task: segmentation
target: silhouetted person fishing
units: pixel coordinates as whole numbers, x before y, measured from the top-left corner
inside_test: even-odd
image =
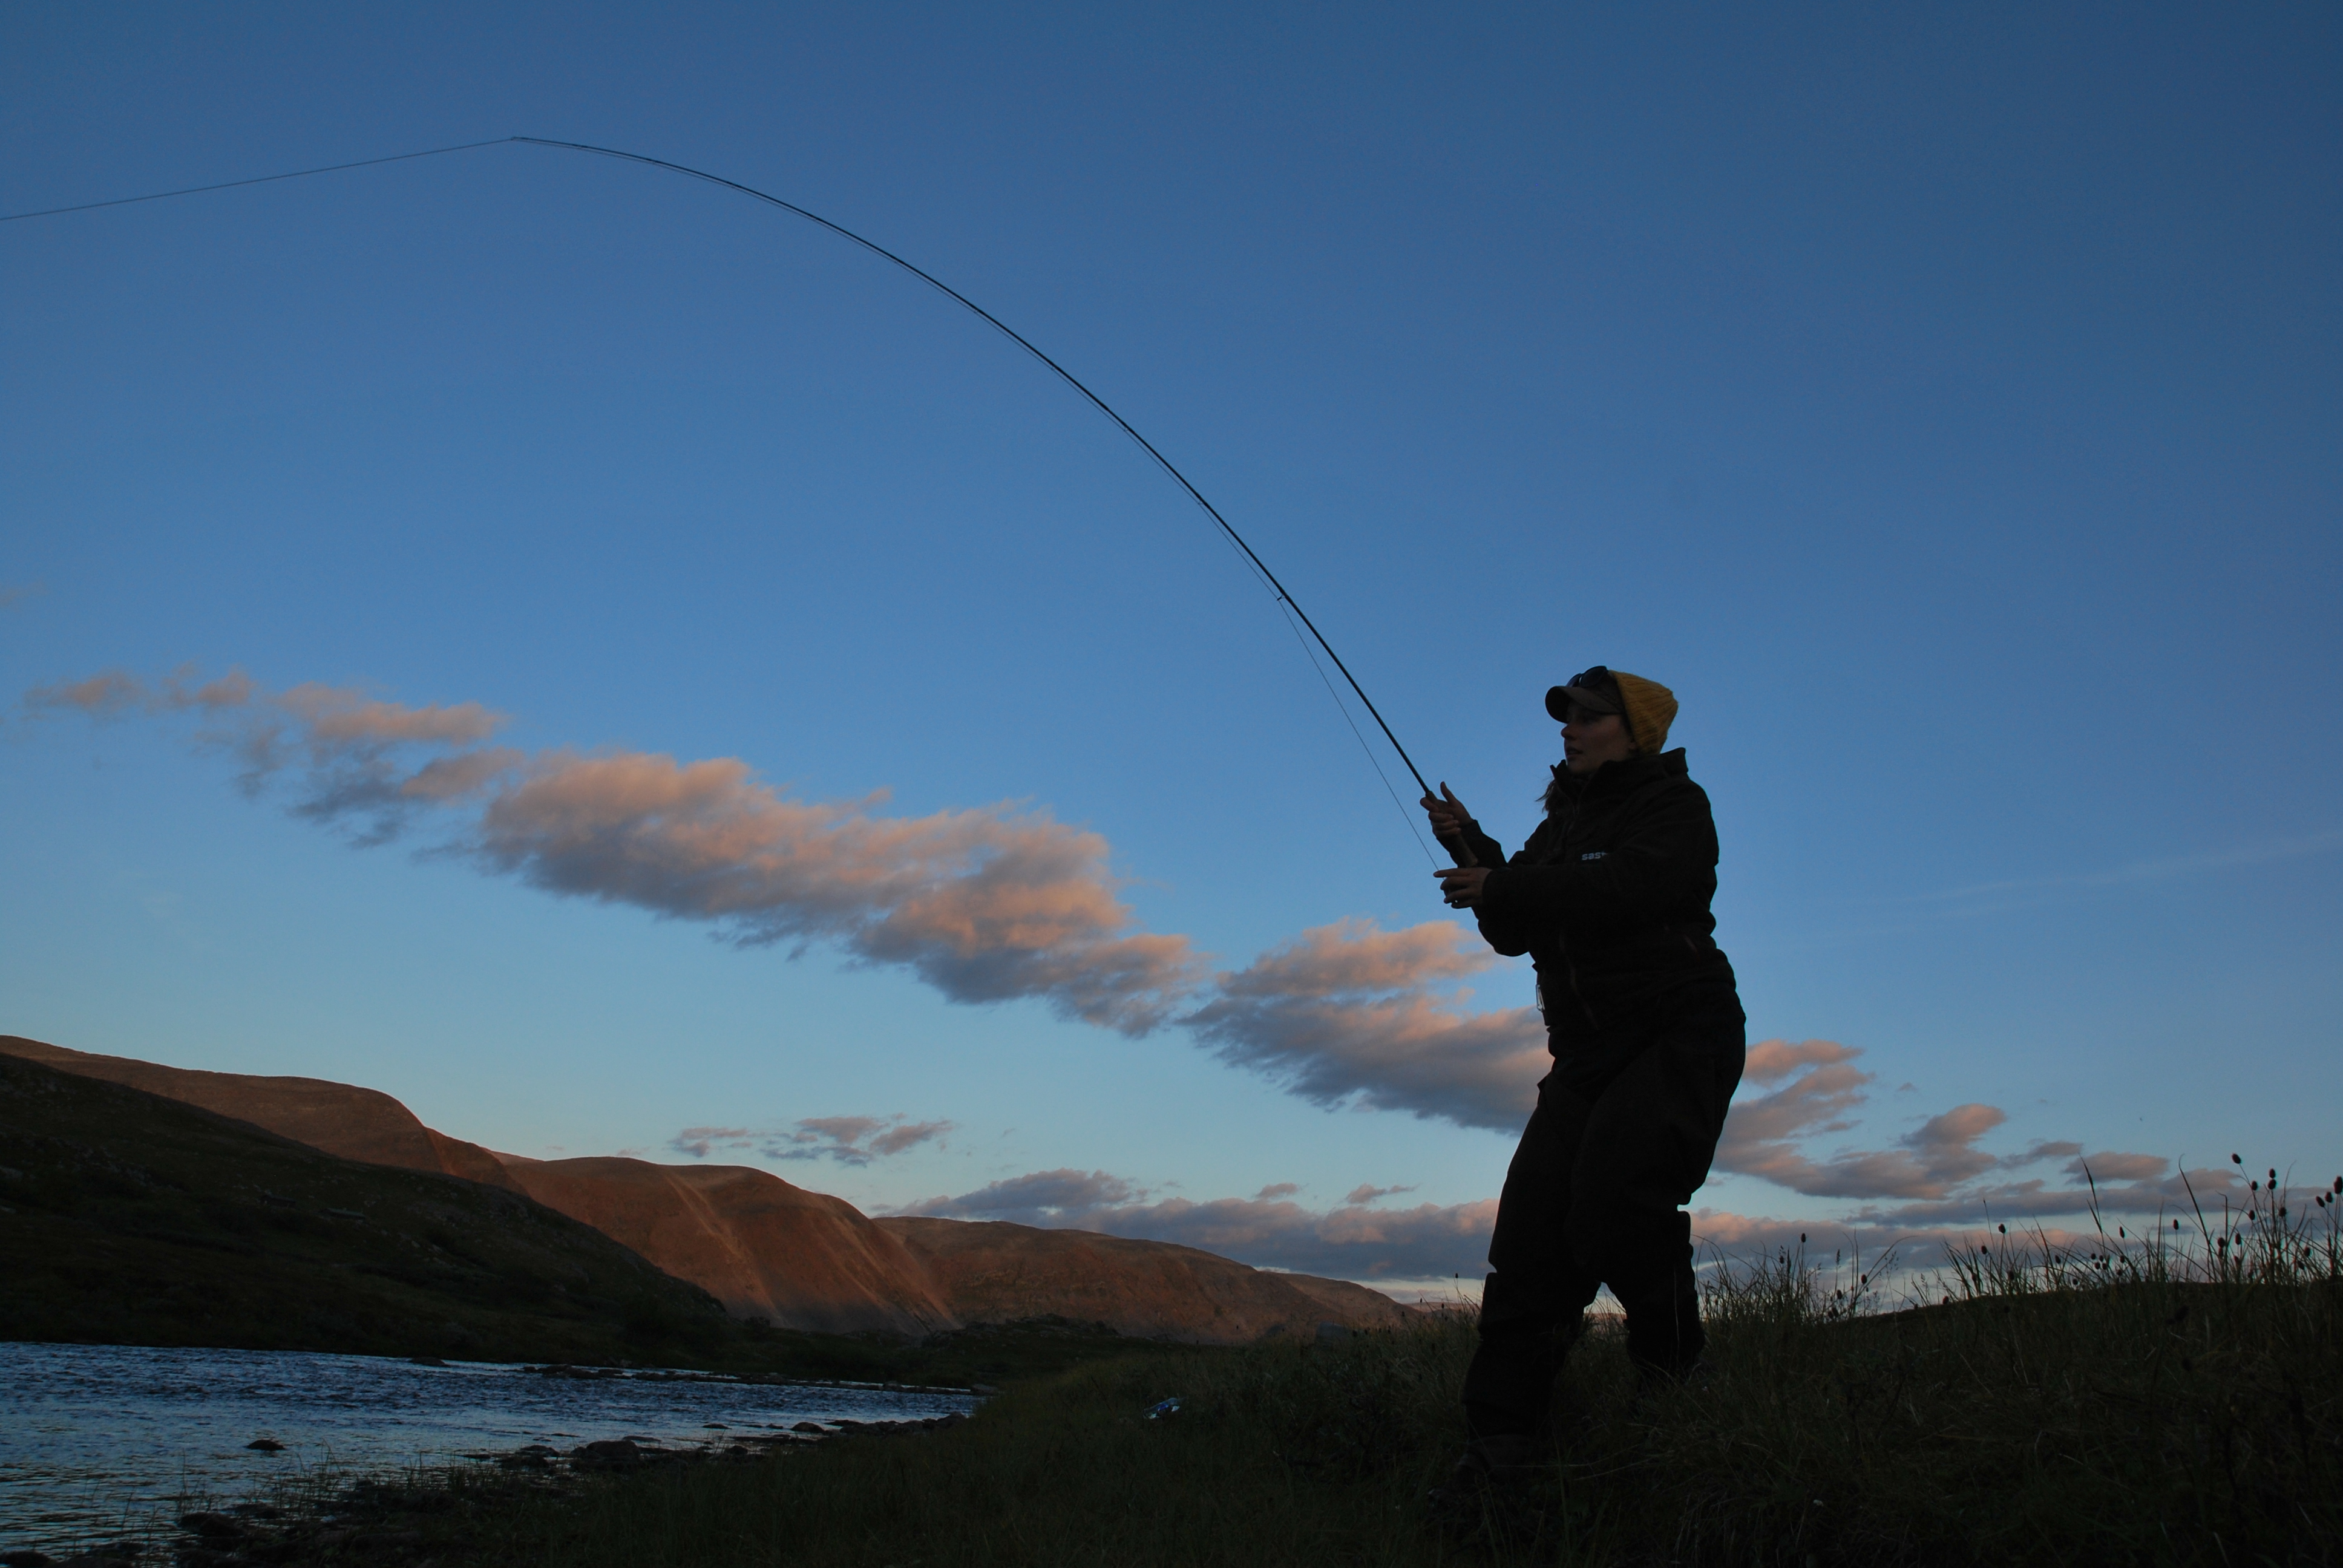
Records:
[[[1705,1179],[1745,1057],[1745,1021],[1730,964],[1712,939],[1718,845],[1708,797],[1688,776],[1684,750],[1663,750],[1678,703],[1664,686],[1597,665],[1546,693],[1547,711],[1563,723],[1564,756],[1544,795],[1546,819],[1510,860],[1447,787],[1423,800],[1433,829],[1460,862],[1436,873],[1450,906],[1473,910],[1483,936],[1500,954],[1532,956],[1554,1063],[1507,1172],[1493,1238],[1476,1349],[1463,1394],[1473,1442],[1443,1493],[1518,1475],[1543,1457],[1553,1382],[1601,1284],[1608,1284],[1627,1312],[1627,1352],[1648,1383],[1679,1380],[1694,1371],[1704,1346],[1685,1204]]]

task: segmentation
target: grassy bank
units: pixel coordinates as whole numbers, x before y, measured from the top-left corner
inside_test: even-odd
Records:
[[[533,1490],[496,1473],[439,1478],[375,1519],[377,1531],[415,1532],[414,1555],[502,1564],[953,1565],[1078,1564],[2328,1563],[2343,1539],[2343,1288],[2333,1256],[2215,1248],[2206,1267],[2137,1252],[2024,1253],[2005,1244],[1941,1282],[1949,1302],[1877,1312],[1785,1257],[1741,1274],[1711,1296],[1713,1380],[1642,1401],[1616,1336],[1595,1334],[1573,1357],[1558,1402],[1556,1459],[1543,1483],[1458,1531],[1440,1527],[1422,1500],[1462,1438],[1454,1404],[1473,1337],[1465,1318],[1431,1320],[1416,1332],[1229,1352],[1163,1350],[1014,1385],[964,1426],[908,1437],[850,1438],[751,1461],[668,1466]],[[1176,1394],[1180,1413],[1150,1421],[1149,1407]]]

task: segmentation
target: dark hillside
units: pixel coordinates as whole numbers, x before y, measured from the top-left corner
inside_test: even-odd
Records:
[[[909,1344],[881,1336],[803,1333],[737,1322],[701,1288],[669,1276],[600,1231],[512,1191],[449,1176],[347,1161],[196,1106],[0,1053],[0,1341],[203,1346],[471,1359],[687,1366],[746,1373],[961,1384],[1033,1377],[1148,1348],[1103,1329],[1051,1322],[974,1328]]]
[[[493,1151],[428,1129],[399,1101],[376,1091],[317,1079],[225,1073],[176,1068],[138,1060],[77,1051],[19,1036],[0,1035],[0,1054],[23,1058],[51,1068],[136,1089],[251,1124],[351,1161],[451,1175],[520,1191]]]
[[[245,1123],[136,1090],[0,1055],[0,1339],[172,1344],[514,1360],[736,1361],[739,1332],[704,1291],[668,1276],[600,1232],[512,1192],[465,1180],[343,1161]]]

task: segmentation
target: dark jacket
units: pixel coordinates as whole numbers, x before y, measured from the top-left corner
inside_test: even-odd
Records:
[[[1476,911],[1482,933],[1500,954],[1532,956],[1555,1055],[1638,1034],[1688,988],[1733,987],[1731,966],[1713,940],[1718,844],[1708,798],[1688,776],[1684,749],[1607,763],[1584,780],[1558,768],[1546,817],[1522,850],[1506,861],[1502,846],[1470,823],[1466,832],[1482,864],[1493,866]]]

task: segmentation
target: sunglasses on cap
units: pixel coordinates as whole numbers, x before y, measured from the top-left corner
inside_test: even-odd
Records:
[[[1623,712],[1624,706],[1614,677],[1605,666],[1596,665],[1573,677],[1564,685],[1550,689],[1545,702],[1549,712],[1556,720],[1569,722],[1579,717],[1594,718]]]

